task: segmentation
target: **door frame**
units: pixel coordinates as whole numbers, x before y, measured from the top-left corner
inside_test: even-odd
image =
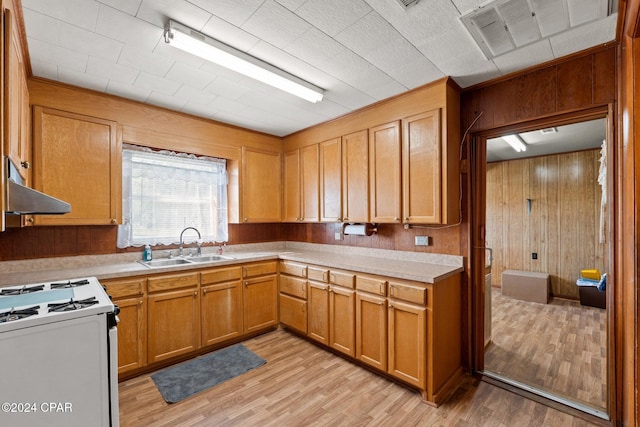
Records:
[[[469,192],[471,225],[469,231],[471,279],[471,369],[475,373],[483,376],[484,366],[484,300],[486,247],[485,249],[486,215],[486,143],[488,139],[511,133],[518,133],[550,127],[560,126],[578,122],[602,118],[606,119],[606,143],[608,164],[607,171],[607,190],[608,198],[607,221],[608,227],[606,231],[607,245],[607,285],[606,289],[607,313],[607,391],[606,413],[612,418],[616,417],[617,366],[616,361],[619,356],[616,352],[615,317],[614,302],[616,251],[615,253],[616,208],[613,197],[616,193],[617,159],[616,139],[614,129],[615,117],[613,105],[607,104],[602,106],[520,123],[516,123],[472,133],[468,136],[470,169]],[[542,398],[545,403],[567,412],[575,413],[575,409],[568,407],[561,403]],[[531,398],[531,394],[523,390],[523,394]],[[495,384],[495,380],[490,381]]]

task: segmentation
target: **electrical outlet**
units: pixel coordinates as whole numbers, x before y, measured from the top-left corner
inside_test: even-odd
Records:
[[[429,246],[429,236],[415,236],[415,245],[418,246]]]
[[[335,232],[334,235],[334,239],[337,240],[342,240],[342,236],[341,232]]]
[[[535,252],[532,253],[532,258],[533,260],[537,260],[538,258],[538,254]]]

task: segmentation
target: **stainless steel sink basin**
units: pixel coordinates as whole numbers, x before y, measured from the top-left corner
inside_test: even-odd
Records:
[[[192,262],[199,263],[218,261],[229,260],[234,258],[220,255],[201,255],[203,256],[198,256],[189,258],[188,260]]]
[[[167,258],[157,259],[150,261],[138,261],[143,265],[149,268],[165,267],[189,264],[196,263],[203,263],[219,261],[230,260],[235,258],[221,255],[203,255],[201,256],[196,256],[185,258],[181,257],[175,258]]]
[[[158,259],[144,262],[142,261],[140,262],[144,265],[151,268],[156,267],[163,267],[179,265],[187,264],[191,263],[190,261],[182,258],[174,258],[170,259]]]

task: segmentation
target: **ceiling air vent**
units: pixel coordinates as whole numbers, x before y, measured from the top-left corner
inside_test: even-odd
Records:
[[[418,3],[421,0],[397,0],[400,5],[405,9]]]
[[[498,56],[515,49],[535,42],[586,23],[605,18],[616,8],[616,0],[496,0],[488,4],[462,16],[461,20],[488,59]]]

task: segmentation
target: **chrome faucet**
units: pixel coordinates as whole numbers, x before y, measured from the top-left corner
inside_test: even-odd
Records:
[[[192,227],[185,227],[180,234],[179,255],[179,256],[183,256],[183,235],[185,231],[191,229],[195,231],[198,235],[198,241],[197,243],[198,247],[197,251],[197,255],[201,255],[201,235],[199,231],[196,228]]]

